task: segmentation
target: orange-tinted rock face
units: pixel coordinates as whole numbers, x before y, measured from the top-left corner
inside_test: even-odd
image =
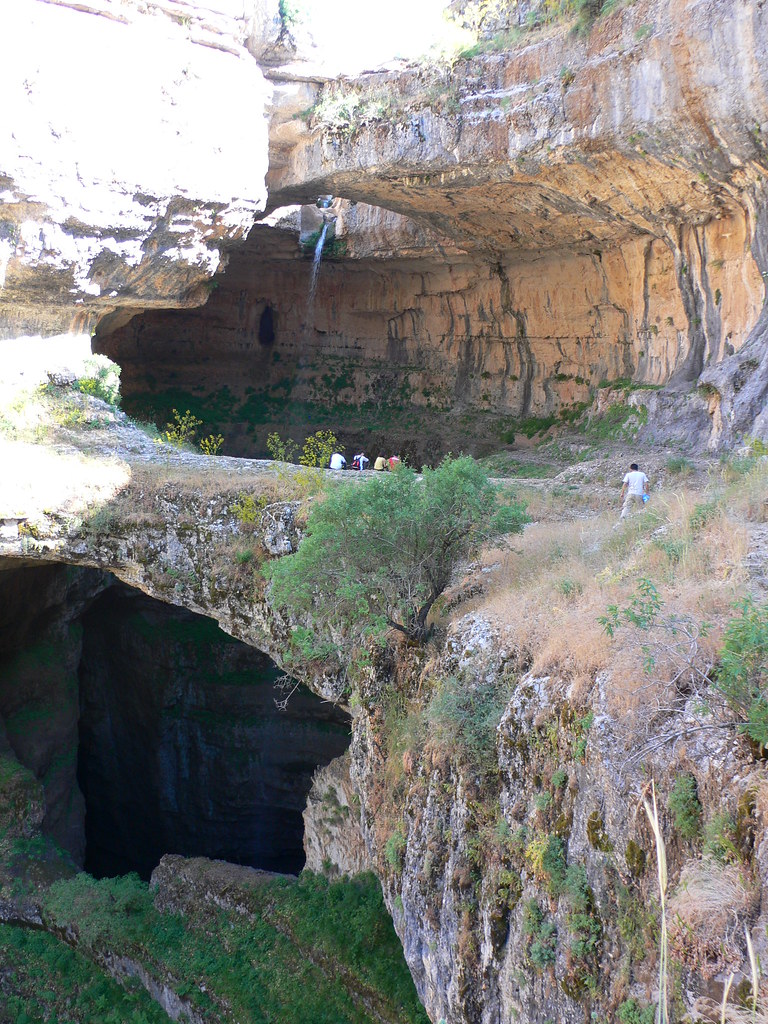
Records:
[[[120,329],[104,321],[96,345],[123,365],[126,391],[146,407],[172,389],[205,399],[226,385],[230,392],[227,416],[208,416],[212,426],[222,425],[231,452],[261,450],[268,429],[294,431],[332,425],[352,443],[412,445],[414,451],[497,444],[506,421],[555,413],[586,401],[600,380],[628,377],[655,385],[675,378],[693,384],[702,372],[739,353],[751,337],[763,305],[766,265],[754,243],[761,224],[768,113],[768,19],[761,6],[737,0],[641,0],[598,22],[586,40],[556,29],[509,53],[458,62],[452,71],[420,68],[360,77],[353,89],[389,98],[386,118],[340,133],[291,121],[290,146],[278,113],[272,126],[276,155],[268,175],[272,206],[334,194],[350,201],[334,204],[335,242],[320,270],[314,303],[308,304],[310,265],[298,248],[299,228],[257,226],[229,262],[204,310],[146,314]],[[259,343],[259,324],[269,306],[275,340]],[[732,433],[754,422],[754,401],[737,422],[725,421]],[[325,87],[333,93],[353,88],[342,82]],[[764,349],[759,330],[750,344]]]
[[[300,257],[296,235],[256,227],[245,249],[235,255],[203,310],[145,314],[114,333],[97,337],[99,347],[123,366],[124,389],[155,409],[169,388],[203,397],[227,387],[235,402],[224,420],[213,416],[209,426],[223,431],[232,452],[262,451],[268,430],[288,433],[331,425],[352,444],[409,446],[418,457],[457,444],[496,444],[505,421],[557,413],[589,400],[599,381],[621,378],[662,385],[678,370],[693,380],[706,365],[742,348],[762,304],[762,281],[747,243],[747,223],[740,212],[700,227],[685,228],[675,250],[666,241],[642,235],[611,248],[594,247],[590,253],[553,251],[490,262],[455,253],[449,260],[423,253],[401,260],[343,256],[321,263],[314,303],[307,302],[311,263]],[[375,243],[348,230],[340,239],[363,252]],[[410,409],[416,419],[407,430],[391,412]],[[252,407],[262,398],[261,422],[249,421],[248,398]],[[391,231],[389,241],[379,236],[374,245],[391,253],[395,245]],[[470,414],[475,418],[463,438],[458,419]],[[266,337],[262,317],[268,307],[272,333]],[[350,220],[372,221],[352,207]],[[413,231],[406,238],[415,247]]]

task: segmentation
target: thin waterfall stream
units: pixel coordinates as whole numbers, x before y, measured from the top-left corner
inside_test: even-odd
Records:
[[[307,329],[311,329],[311,323],[320,264],[324,245],[328,228],[328,223],[326,220],[323,225],[315,247],[307,303],[306,321]]]

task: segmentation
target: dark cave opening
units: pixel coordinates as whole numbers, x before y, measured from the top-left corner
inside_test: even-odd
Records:
[[[300,687],[283,712],[275,706],[277,668],[267,656],[225,634],[214,621],[150,598],[100,571],[53,564],[40,566],[0,563],[0,757],[13,757],[42,783],[46,800],[42,830],[97,878],[135,871],[146,880],[164,853],[209,857],[286,873],[297,873],[304,865],[302,815],[315,771],[346,751],[350,738],[349,716]]]
[[[275,317],[271,305],[266,305],[260,317],[258,334],[259,342],[263,345],[270,345],[274,343],[275,339]]]
[[[304,865],[302,813],[315,769],[343,753],[349,742],[348,717],[302,688],[283,711],[276,709],[274,682],[281,673],[268,657],[223,633],[213,621],[153,600],[125,586],[115,585],[99,598],[83,618],[83,641],[79,672],[80,698],[78,781],[85,799],[86,870],[98,878],[134,871],[146,879],[165,852],[207,857],[274,871],[296,874]]]

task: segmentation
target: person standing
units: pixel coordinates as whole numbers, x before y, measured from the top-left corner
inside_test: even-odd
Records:
[[[631,513],[632,507],[638,504],[643,505],[648,499],[649,480],[645,473],[640,471],[637,463],[632,463],[629,472],[624,476],[620,499],[623,503],[620,518],[625,520]]]

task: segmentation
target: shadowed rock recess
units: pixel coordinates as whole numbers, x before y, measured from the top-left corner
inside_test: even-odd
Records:
[[[314,771],[345,751],[350,738],[346,716],[301,688],[284,713],[275,707],[277,669],[268,657],[222,633],[212,621],[155,601],[98,572],[51,566],[26,568],[0,573],[3,608],[16,609],[16,616],[3,624],[0,711],[11,751],[43,781],[47,811],[43,827],[97,878],[136,871],[146,880],[165,853],[208,856],[271,871],[298,872],[304,864],[302,816]]]

